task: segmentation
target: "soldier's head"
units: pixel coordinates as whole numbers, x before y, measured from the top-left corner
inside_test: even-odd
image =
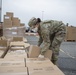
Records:
[[[33,17],[29,20],[28,24],[31,28],[35,28],[41,21],[41,20],[42,19]]]

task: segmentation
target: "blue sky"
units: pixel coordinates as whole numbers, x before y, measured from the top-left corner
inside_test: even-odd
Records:
[[[25,23],[26,26],[28,26],[28,22],[31,17],[36,17],[37,18],[38,17],[42,19],[43,20],[57,20],[62,21],[66,24],[67,23],[69,23],[69,25],[76,26],[76,20],[75,22],[76,18],[76,14],[75,16],[76,12],[76,0],[2,0],[2,22],[3,20],[3,15],[5,15],[7,11],[8,12],[13,12],[14,13],[14,17],[18,17],[21,21],[21,23]]]

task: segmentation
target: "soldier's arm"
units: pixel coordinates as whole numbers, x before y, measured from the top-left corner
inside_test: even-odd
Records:
[[[43,31],[42,37],[43,41],[43,45],[41,49],[41,55],[45,55],[43,54],[48,50],[51,43],[50,41],[50,37],[49,32],[50,34],[49,30],[44,30],[46,31]]]
[[[38,46],[40,46],[42,44],[43,40],[41,36],[39,36]]]

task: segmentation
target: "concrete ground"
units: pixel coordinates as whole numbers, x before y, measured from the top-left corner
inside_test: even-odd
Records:
[[[60,51],[59,58],[57,62],[58,66],[63,72],[65,75],[76,75],[76,42],[64,42],[61,44]],[[27,42],[33,45],[37,45],[38,37],[34,36],[29,36],[31,35],[24,37],[29,41]]]

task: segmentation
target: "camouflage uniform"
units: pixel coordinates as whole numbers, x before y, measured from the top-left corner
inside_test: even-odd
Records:
[[[61,22],[63,21],[48,20],[50,21],[45,21],[40,23],[38,30],[38,32],[40,37],[39,38],[38,45],[39,47],[42,43],[43,45],[41,49],[41,55],[45,55],[44,54],[48,49],[52,50],[53,54],[52,55],[52,60],[51,60],[55,65],[55,63],[58,59],[59,51],[60,46],[65,37],[66,29],[65,25],[63,25],[65,24]]]

